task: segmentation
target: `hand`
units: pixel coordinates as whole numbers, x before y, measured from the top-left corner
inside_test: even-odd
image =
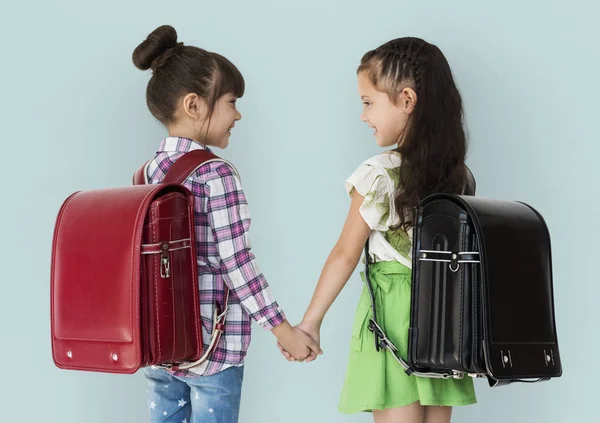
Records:
[[[310,324],[304,321],[294,327],[300,330],[306,334],[318,345],[320,344],[320,325],[316,324]],[[297,361],[292,354],[288,351],[278,342],[278,346],[281,352],[288,361]],[[310,362],[316,360],[318,354],[311,350],[310,356],[306,357],[306,362]],[[318,355],[322,354],[322,349],[321,351]]]
[[[292,328],[287,321],[273,330],[278,339],[278,345],[280,349],[285,350],[289,361],[299,361],[301,362],[308,358],[312,362],[318,355],[322,354],[322,352],[317,342],[316,342],[308,335],[299,328]]]

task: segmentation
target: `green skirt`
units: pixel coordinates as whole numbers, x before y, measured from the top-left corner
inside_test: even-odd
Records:
[[[372,316],[369,292],[365,285],[359,302],[353,327],[348,367],[338,410],[343,413],[351,413],[402,407],[418,401],[423,405],[461,406],[476,403],[476,398],[472,379],[468,377],[460,380],[450,379],[434,379],[407,375],[402,367],[388,350],[375,351],[374,334],[368,329],[369,320]],[[392,342],[398,347],[400,356],[406,360],[408,345],[408,332],[410,320],[411,270],[396,261],[375,263],[369,267],[369,274],[374,290],[378,312],[378,322]]]

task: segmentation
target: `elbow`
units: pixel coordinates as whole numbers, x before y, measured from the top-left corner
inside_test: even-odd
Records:
[[[353,248],[349,248],[343,244],[337,243],[333,250],[332,255],[336,261],[343,263],[345,267],[354,268],[356,267],[360,259],[362,253],[362,249]]]

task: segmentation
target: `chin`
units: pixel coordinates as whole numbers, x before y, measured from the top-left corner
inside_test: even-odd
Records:
[[[376,144],[380,147],[384,148],[389,146],[391,145],[390,143],[385,141],[385,140],[376,139]]]
[[[379,147],[386,148],[393,146],[397,145],[397,141],[393,140],[386,140],[378,138],[376,138],[376,142]]]

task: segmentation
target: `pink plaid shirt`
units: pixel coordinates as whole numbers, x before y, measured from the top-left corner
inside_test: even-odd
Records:
[[[275,300],[267,282],[255,263],[248,234],[251,221],[247,202],[237,172],[229,163],[218,161],[203,165],[183,183],[195,196],[195,224],[203,345],[208,348],[213,324],[212,320],[215,301],[223,304],[223,285],[227,284],[231,291],[225,330],[216,348],[205,362],[187,371],[177,371],[175,375],[209,375],[217,373],[229,367],[242,365],[251,339],[251,318],[268,331],[285,320],[285,315]],[[197,149],[208,149],[204,146],[185,138],[168,137],[162,141],[156,156],[148,167],[148,179],[151,184],[160,182],[172,164],[186,152]]]

